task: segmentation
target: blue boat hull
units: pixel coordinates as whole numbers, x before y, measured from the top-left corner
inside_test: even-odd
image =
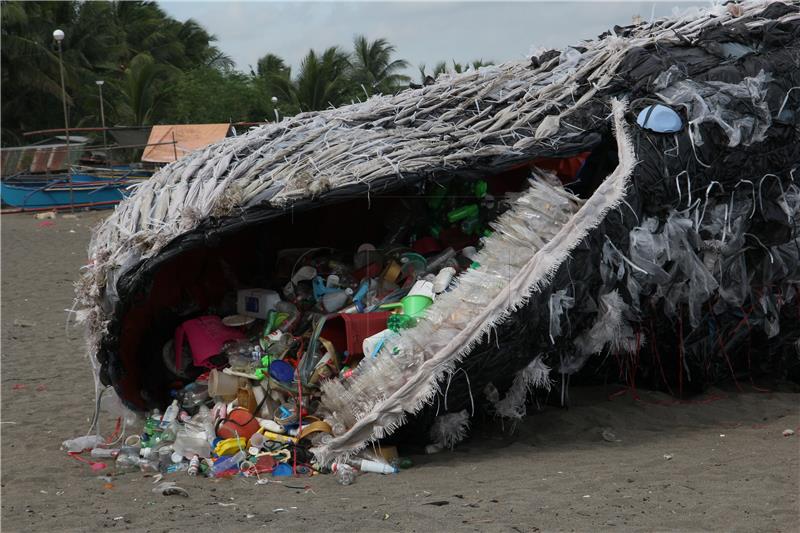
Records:
[[[73,206],[99,209],[112,207],[126,197],[131,192],[130,185],[138,182],[121,182],[117,180],[99,180],[95,178],[90,181],[83,177],[74,176],[71,188],[69,183],[60,182],[56,183],[37,183],[29,181],[11,182],[0,182],[0,194],[3,204],[16,208],[33,210],[51,208],[55,209]]]

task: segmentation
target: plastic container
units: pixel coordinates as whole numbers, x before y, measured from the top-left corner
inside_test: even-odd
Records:
[[[205,431],[193,431],[185,428],[178,431],[176,439],[173,445],[173,449],[184,457],[189,458],[196,455],[202,458],[210,457],[210,448]]]
[[[339,484],[347,486],[355,482],[357,475],[356,470],[350,465],[343,463],[335,463],[331,466],[331,470]]]
[[[365,339],[385,329],[390,312],[375,312],[371,313],[341,313],[327,319],[319,335],[332,343],[338,354],[342,354],[346,351],[351,357],[363,354],[363,343]]]
[[[275,291],[267,289],[245,289],[237,291],[237,314],[265,320],[269,312],[274,309],[277,303],[281,301],[280,295]]]
[[[209,398],[208,383],[195,381],[177,392],[176,396],[180,404],[184,409],[188,409],[194,412],[193,410],[206,402]]]
[[[375,461],[364,459],[357,459],[349,461],[349,464],[357,468],[362,472],[367,472],[383,474],[392,474],[397,473],[397,469],[391,465]]]
[[[164,416],[161,417],[161,422],[158,424],[161,429],[167,429],[174,421],[178,419],[178,415],[181,411],[181,407],[178,403],[178,400],[172,400],[172,402],[165,412],[164,410]]]
[[[226,420],[217,428],[217,436],[224,439],[239,437],[249,439],[253,434],[259,430],[260,426],[257,418],[245,409],[236,408],[229,412]]]
[[[211,470],[211,477],[217,477],[227,471],[238,467],[241,462],[245,460],[246,456],[245,452],[239,451],[234,455],[221,458],[215,462]]]
[[[273,433],[283,434],[285,431],[284,427],[272,420],[266,419],[259,419],[259,423],[260,427],[264,429]]]
[[[149,417],[146,419],[144,427],[144,433],[149,436],[153,435],[161,430],[160,425],[161,419],[162,419],[160,411],[158,409],[154,409]]]
[[[97,458],[104,459],[115,458],[119,455],[120,451],[119,449],[97,448],[93,448],[90,454],[92,458]]]
[[[63,449],[70,453],[79,453],[87,449],[93,449],[104,442],[103,438],[97,435],[88,435],[79,437],[62,442],[62,449]]]
[[[188,472],[187,472],[189,476],[196,476],[199,470],[200,460],[198,455],[193,455],[189,463]]]
[[[444,292],[449,286],[452,280],[456,273],[455,268],[451,267],[442,268],[436,276],[433,282],[433,289],[436,294]]]
[[[362,344],[362,350],[366,358],[367,357],[375,357],[385,344],[387,340],[396,335],[396,333],[389,329],[385,329],[365,339]]]
[[[234,376],[229,375],[215,369],[210,372],[208,383],[208,392],[211,397],[217,398],[221,398],[226,401],[231,401],[236,397],[239,387],[239,378]]]

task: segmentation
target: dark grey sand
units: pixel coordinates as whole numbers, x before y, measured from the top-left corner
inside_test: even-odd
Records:
[[[352,486],[340,487],[330,475],[259,485],[245,478],[223,480],[193,479],[182,473],[166,476],[189,490],[190,498],[152,494],[153,478],[137,473],[114,476],[111,468],[98,474],[58,449],[62,440],[85,433],[93,404],[92,379],[79,328],[65,329],[66,310],[71,306],[72,286],[85,259],[90,227],[104,215],[83,212],[75,219],[59,217],[44,228],[31,214],[2,216],[2,531],[95,531],[107,528],[147,531],[520,531],[664,531],[800,531],[800,436],[782,437],[784,428],[800,429],[800,396],[789,392],[713,390],[703,398],[716,401],[660,405],[668,396],[644,392],[640,403],[626,396],[608,400],[611,390],[573,389],[574,406],[568,410],[550,408],[527,417],[514,437],[501,434],[499,422],[480,429],[474,437],[451,453],[415,458],[415,467],[396,476],[362,475]],[[788,386],[777,384],[771,390],[791,391]],[[103,419],[103,429],[111,430],[111,422]]]

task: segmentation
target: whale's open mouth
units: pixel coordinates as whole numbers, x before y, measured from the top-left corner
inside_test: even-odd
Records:
[[[433,397],[444,374],[454,370],[460,359],[544,285],[574,247],[622,198],[634,161],[623,120],[623,104],[614,103],[617,150],[607,155],[613,172],[605,178],[583,179],[582,199],[565,188],[556,176],[528,163],[490,178],[488,182],[501,181],[507,196],[497,218],[488,223],[492,233],[480,239],[474,266],[457,277],[450,291],[439,296],[416,325],[390,340],[381,357],[365,358],[350,376],[332,378],[320,384],[318,413],[334,430],[314,451],[323,463],[357,450],[368,441],[386,436]],[[169,253],[161,253],[158,264],[150,264],[147,272],[135,271],[120,279],[119,287],[129,295],[122,299],[118,337],[110,336],[105,340],[116,348],[107,352],[107,377],[125,403],[140,409],[163,405],[180,381],[163,350],[181,321],[219,309],[243,283],[280,269],[278,251],[289,248],[315,249],[321,247],[353,249],[363,242],[384,242],[392,227],[385,220],[392,214],[406,210],[422,199],[420,182],[408,186],[355,195],[334,194],[274,218],[254,218],[237,226],[203,233]]]

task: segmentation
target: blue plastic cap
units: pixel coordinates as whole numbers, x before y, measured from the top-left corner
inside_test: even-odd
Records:
[[[646,107],[639,114],[637,118],[637,124],[647,130],[659,133],[673,133],[681,131],[683,127],[683,121],[678,113],[669,107],[659,104]]]

